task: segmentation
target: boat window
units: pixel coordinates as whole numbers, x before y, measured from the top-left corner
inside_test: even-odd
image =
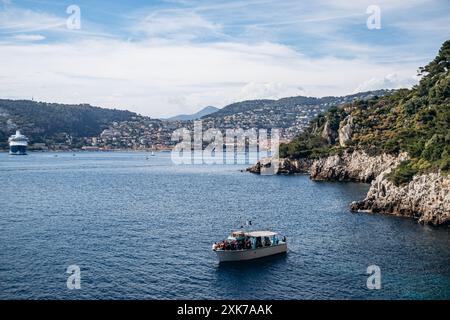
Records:
[[[262,240],[261,237],[257,237],[256,240],[256,248],[259,248],[263,246],[262,244]]]

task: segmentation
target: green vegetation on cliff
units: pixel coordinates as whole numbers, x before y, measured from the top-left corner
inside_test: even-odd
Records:
[[[391,174],[392,181],[398,185],[409,181],[415,174],[432,171],[441,170],[445,173],[450,172],[450,39],[442,45],[437,57],[425,67],[419,69],[419,73],[422,77],[419,84],[410,90],[402,89],[389,96],[377,97],[368,101],[358,101],[339,108],[332,108],[325,114],[320,116],[314,120],[306,131],[297,137],[289,144],[281,145],[280,152],[281,157],[298,158],[310,157],[315,158],[341,152],[348,150],[361,149],[372,155],[384,153],[397,154],[404,151],[408,153],[410,160],[403,162]]]

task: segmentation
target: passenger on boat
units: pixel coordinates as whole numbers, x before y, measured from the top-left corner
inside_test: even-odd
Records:
[[[260,248],[263,247],[262,241],[261,237],[257,237],[256,240],[256,248]]]

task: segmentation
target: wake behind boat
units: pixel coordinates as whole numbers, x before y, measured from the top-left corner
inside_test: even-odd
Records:
[[[250,260],[287,252],[287,244],[286,237],[282,237],[277,233],[270,231],[255,231],[249,232],[239,231],[235,231],[225,240],[221,242],[213,244],[212,249],[217,255],[220,262],[229,261],[239,261]]]

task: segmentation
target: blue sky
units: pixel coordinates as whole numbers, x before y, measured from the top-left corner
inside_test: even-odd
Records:
[[[101,106],[127,109],[157,117],[193,112],[207,105],[223,106],[238,100],[304,95],[317,96],[350,94],[358,91],[385,88],[411,87],[417,81],[416,70],[434,57],[441,44],[450,37],[450,1],[427,0],[353,1],[327,0],[305,1],[238,0],[224,1],[190,1],[180,0],[158,1],[67,1],[0,0],[0,98],[30,98],[45,101],[68,103],[89,103]],[[79,6],[81,14],[81,28],[73,31],[67,28],[67,8],[71,5]],[[367,26],[367,7],[375,4],[380,8],[381,28],[370,30]]]

